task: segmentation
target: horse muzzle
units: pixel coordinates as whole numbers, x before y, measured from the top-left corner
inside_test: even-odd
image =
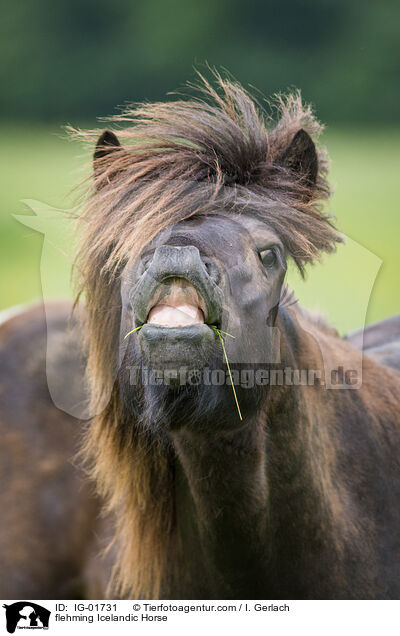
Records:
[[[199,250],[194,246],[174,246],[164,245],[156,249],[153,256],[142,261],[142,271],[139,279],[128,295],[134,316],[135,327],[139,329],[138,338],[141,352],[150,368],[162,371],[167,370],[177,372],[178,378],[187,374],[188,369],[198,369],[203,368],[209,358],[216,341],[216,335],[212,327],[218,327],[221,321],[223,298],[223,293],[218,284],[219,274],[217,266],[209,259],[202,259]]]

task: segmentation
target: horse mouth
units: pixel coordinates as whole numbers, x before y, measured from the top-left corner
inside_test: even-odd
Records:
[[[161,283],[150,303],[151,307],[146,320],[146,324],[168,328],[180,328],[200,324],[205,324],[207,314],[204,300],[201,295],[192,283],[181,278],[171,277]]]
[[[175,277],[171,277],[163,280],[157,287],[147,305],[145,321],[141,325],[138,337],[139,344],[143,357],[151,369],[164,370],[175,370],[177,379],[181,382],[186,380],[188,369],[201,369],[208,363],[216,341],[216,336],[211,324],[208,324],[208,305],[202,295],[192,283],[186,279]]]

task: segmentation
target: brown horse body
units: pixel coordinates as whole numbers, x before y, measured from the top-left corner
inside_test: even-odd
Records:
[[[94,523],[97,512],[95,499],[90,498],[90,486],[72,462],[77,449],[80,427],[78,422],[55,407],[48,392],[46,372],[46,323],[42,306],[35,306],[8,319],[0,326],[1,356],[0,430],[2,442],[0,452],[1,498],[0,553],[1,572],[0,597],[13,599],[23,597],[35,599],[57,597],[78,593],[82,562],[93,536]],[[48,326],[49,331],[64,338],[66,346],[65,362],[68,360],[68,341],[65,335],[67,326],[67,303],[53,306]],[[68,373],[68,364],[62,364],[67,391],[73,380]]]
[[[258,598],[398,598],[399,544],[399,460],[400,428],[396,403],[400,395],[399,373],[374,361],[374,354],[389,346],[393,352],[400,342],[400,319],[391,319],[365,329],[364,338],[372,353],[364,358],[363,389],[314,392],[316,387],[295,387],[279,389],[252,435],[245,431],[232,440],[190,444],[184,435],[176,437],[178,463],[176,496],[182,503],[190,497],[198,507],[191,518],[181,520],[189,545],[181,563],[182,577],[176,588],[165,591],[165,597],[198,597],[243,595]],[[1,598],[49,598],[82,595],[92,598],[105,597],[114,557],[100,555],[112,532],[100,515],[100,507],[85,477],[73,460],[81,439],[81,423],[55,408],[48,393],[45,369],[46,328],[41,305],[10,318],[0,328],[2,385],[0,423],[2,440],[0,460],[2,478],[0,551],[3,576],[0,591]],[[47,329],[60,334],[69,348],[67,327],[70,307],[56,305],[48,307]],[[331,333],[325,333],[327,346],[351,359],[353,347]],[[223,563],[225,542],[237,540],[243,546],[232,563]],[[210,581],[206,571],[212,562],[217,570],[228,572],[221,587],[214,592],[215,580]],[[260,535],[269,539],[268,561],[258,550],[249,555],[249,546],[260,546]],[[249,557],[258,561],[259,576],[248,581],[243,574],[249,568]],[[194,523],[203,534],[195,551],[190,528]],[[62,371],[67,389],[74,382],[64,365]],[[310,368],[310,354],[315,345],[301,346]],[[268,436],[263,432],[266,420],[270,422],[271,431]],[[348,338],[358,345],[359,332]],[[217,515],[215,509],[228,510],[227,515]],[[264,518],[267,501],[269,510],[267,526]],[[262,583],[268,566],[268,586]],[[204,553],[204,543],[207,547],[207,562]],[[225,481],[227,490],[219,488]]]
[[[340,238],[319,205],[328,197],[325,154],[312,141],[320,127],[297,96],[280,103],[280,122],[271,129],[243,88],[218,78],[222,96],[206,83],[203,91],[212,104],[202,100],[139,107],[119,118],[136,124],[120,133],[127,143],[122,147],[113,132],[102,133],[95,151],[94,188],[80,221],[84,239],[76,263],[81,291],[85,293],[85,321],[68,328],[69,307],[60,305],[29,309],[4,322],[0,329],[0,462],[2,519],[0,529],[1,598],[39,598],[72,595],[154,598],[400,598],[400,320],[394,318],[365,330],[365,356],[360,367],[361,334],[341,339],[335,331],[288,300],[283,287],[287,259],[292,258],[301,271],[323,251],[330,252]],[[102,500],[96,498],[83,471],[71,460],[83,441],[83,454]],[[83,408],[82,351],[88,351],[86,378],[90,384],[89,412]],[[55,407],[54,402],[69,413],[93,418],[85,424]],[[223,337],[230,362],[230,377],[220,341]],[[114,538],[106,557],[98,554]],[[346,374],[338,386],[339,369]],[[110,516],[98,516],[103,507]]]

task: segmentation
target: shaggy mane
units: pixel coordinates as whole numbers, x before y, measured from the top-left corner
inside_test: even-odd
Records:
[[[332,251],[339,238],[328,217],[323,214],[321,204],[329,198],[326,152],[317,148],[319,171],[317,183],[313,186],[277,161],[299,129],[304,129],[316,140],[322,129],[309,107],[303,104],[299,93],[276,98],[276,118],[262,110],[240,85],[215,74],[215,87],[202,77],[198,97],[171,102],[139,105],[129,108],[111,120],[123,145],[95,160],[93,183],[78,225],[81,239],[76,265],[79,293],[85,293],[89,355],[88,370],[94,404],[98,404],[105,395],[112,395],[107,408],[88,426],[84,454],[90,461],[94,478],[117,520],[116,540],[120,550],[113,583],[121,594],[142,598],[157,598],[161,593],[167,570],[171,572],[179,542],[174,533],[173,460],[170,449],[148,438],[149,433],[138,429],[122,410],[118,386],[115,382],[120,321],[120,268],[124,263],[137,257],[143,249],[161,230],[193,215],[212,214],[219,211],[250,214],[264,220],[278,234],[300,271],[323,251]],[[72,131],[92,144],[102,131]]]

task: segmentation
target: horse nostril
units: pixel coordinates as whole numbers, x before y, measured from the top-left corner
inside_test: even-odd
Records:
[[[153,257],[152,255],[148,255],[141,258],[141,268],[142,272],[143,272],[148,269]]]
[[[202,261],[210,278],[215,282],[217,282],[219,278],[219,273],[218,268],[212,259],[211,259],[207,257],[202,257]]]

